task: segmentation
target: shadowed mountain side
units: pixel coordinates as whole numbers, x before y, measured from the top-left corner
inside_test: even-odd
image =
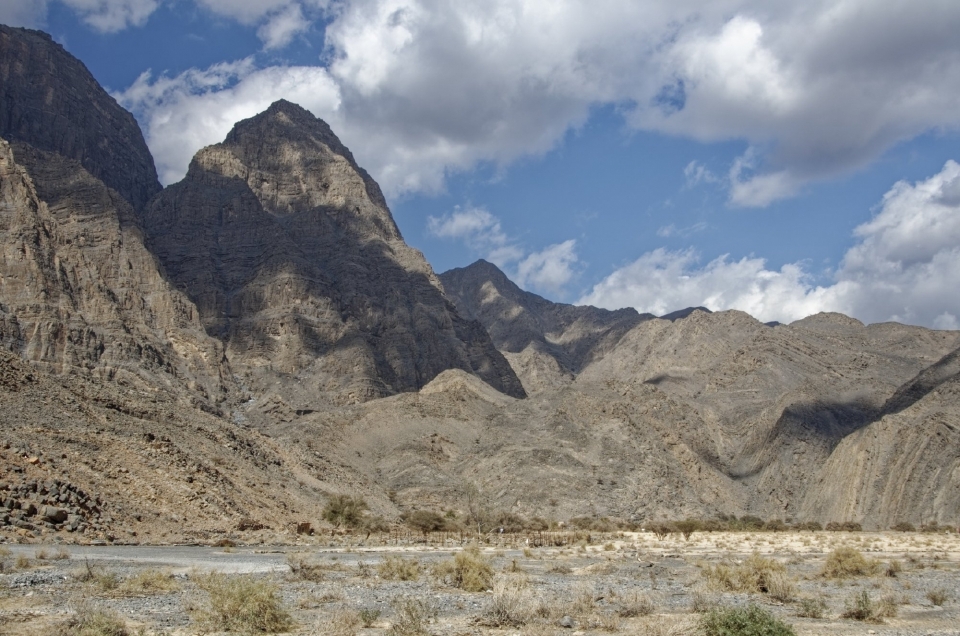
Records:
[[[801,514],[822,518],[862,520],[865,526],[888,526],[903,520],[916,524],[933,522],[954,525],[960,517],[960,380],[954,375],[903,409],[890,414],[845,438],[833,452],[804,498]]]
[[[955,380],[960,376],[960,348],[948,354],[936,363],[925,369],[911,381],[900,388],[884,405],[882,411],[884,415],[895,414],[908,408],[945,383]]]
[[[453,368],[473,373],[503,392],[518,397],[525,395],[519,381],[480,325],[462,318],[443,294],[438,280],[420,253],[404,243],[375,183],[359,169],[326,124],[296,105],[281,100],[260,115],[237,124],[224,143],[205,148],[196,155],[184,180],[166,189],[147,206],[142,215],[149,242],[171,279],[195,301],[208,332],[224,341],[232,365],[253,393],[274,392],[295,410],[308,410],[331,396],[337,402],[361,401],[421,388],[442,371]]]
[[[0,25],[0,136],[10,141],[22,141],[42,150],[53,152],[80,162],[89,173],[115,190],[135,208],[139,208],[161,189],[153,160],[136,120],[101,87],[82,63],[67,52],[46,33]]]
[[[508,356],[523,377],[528,371],[535,375],[524,377],[525,383],[538,389],[564,382],[614,347],[622,335],[639,323],[654,316],[647,314],[641,315],[631,308],[611,311],[590,306],[576,306],[552,302],[519,288],[494,265],[482,259],[467,267],[450,270],[439,275],[446,293],[463,315],[477,319],[484,325],[497,348]],[[556,373],[549,371],[550,379],[543,375],[556,363]],[[555,363],[536,359],[548,355]]]
[[[9,145],[0,139],[0,203],[5,211],[0,222],[0,334],[3,346],[48,369],[60,373],[78,373],[168,392],[181,401],[212,409],[227,397],[231,384],[220,344],[205,334],[192,303],[164,280],[152,255],[144,247],[129,203],[73,160],[20,143]]]

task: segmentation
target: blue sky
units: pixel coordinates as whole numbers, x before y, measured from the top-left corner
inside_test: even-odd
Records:
[[[280,97],[299,103],[327,121],[385,190],[401,230],[439,272],[484,257],[497,263],[521,286],[556,300],[663,313],[691,305],[744,310],[763,320],[791,321],[821,310],[841,311],[869,322],[893,320],[941,328],[960,328],[960,165],[960,108],[960,3],[943,1],[844,0],[771,3],[760,0],[458,0],[0,0],[0,22],[46,29],[84,64],[140,121],[165,184],[178,180],[196,149],[221,140],[235,120],[253,115]]]

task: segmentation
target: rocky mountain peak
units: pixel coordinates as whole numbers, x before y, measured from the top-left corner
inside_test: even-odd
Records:
[[[43,32],[0,25],[0,137],[12,141],[24,142],[40,150],[48,151],[79,162],[86,171],[116,191],[135,208],[141,208],[148,199],[161,190],[153,160],[136,120],[103,89],[84,65]]]
[[[439,281],[421,253],[404,243],[380,189],[326,124],[296,104],[280,100],[259,115],[237,123],[222,143],[199,150],[185,179],[162,192],[143,210],[142,219],[150,244],[174,282],[192,298],[209,333],[225,342],[232,366],[247,372],[249,387],[277,385],[275,374],[298,374],[303,391],[280,391],[301,410],[310,410],[315,400],[361,401],[398,392],[417,390],[445,369],[460,369],[477,375],[497,389],[514,396],[524,396],[520,382],[480,325],[463,319],[445,297]]]

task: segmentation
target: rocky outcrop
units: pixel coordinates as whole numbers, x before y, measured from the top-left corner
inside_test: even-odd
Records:
[[[224,342],[232,365],[255,393],[276,389],[300,411],[330,395],[337,401],[361,401],[420,388],[446,369],[460,369],[473,373],[507,395],[522,396],[524,391],[512,370],[478,323],[463,319],[444,295],[440,283],[421,254],[404,243],[377,184],[362,170],[326,124],[298,106],[281,100],[258,116],[238,123],[223,143],[202,149],[195,157],[184,180],[169,187],[146,207],[141,215],[150,245],[174,283],[194,300],[208,333]]]
[[[20,143],[11,145],[0,139],[0,235],[0,336],[3,346],[54,372],[88,374],[178,395],[184,401],[212,408],[224,399],[229,382],[221,346],[205,334],[192,303],[163,279],[152,256],[144,247],[130,204],[73,160]]]
[[[13,141],[25,142],[36,148],[76,160],[92,175],[120,194],[133,207],[138,208],[161,189],[152,157],[135,118],[106,93],[82,63],[67,52],[46,33],[0,25],[0,137]]]
[[[521,289],[493,264],[482,259],[465,268],[456,268],[443,273],[440,278],[448,295],[463,315],[479,320],[487,330],[497,348],[506,354],[528,389],[561,385],[575,374],[613,348],[624,334],[641,322],[653,318],[651,314],[640,314],[631,308],[611,311],[590,306],[577,306],[553,302]]]

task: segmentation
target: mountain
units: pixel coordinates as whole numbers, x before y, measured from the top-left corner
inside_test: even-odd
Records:
[[[44,32],[0,26],[0,137],[10,141],[22,141],[39,150],[50,152],[75,161],[94,177],[117,192],[134,208],[140,208],[161,189],[154,163],[135,118],[103,90],[84,65]]]
[[[585,367],[612,349],[623,335],[642,321],[654,318],[649,314],[640,314],[631,308],[611,311],[590,306],[577,306],[551,302],[535,294],[522,290],[494,265],[483,259],[467,267],[449,270],[439,276],[445,290],[461,313],[482,323],[496,346],[510,361],[529,392],[566,384]]]
[[[184,180],[165,189],[144,208],[140,216],[150,244],[171,280],[194,301],[207,332],[224,343],[231,366],[253,394],[272,392],[297,411],[318,408],[328,397],[337,402],[363,401],[421,388],[445,369],[460,369],[474,374],[506,394],[522,398],[524,391],[518,379],[479,323],[462,318],[444,295],[439,281],[421,254],[404,243],[380,190],[325,123],[292,102],[278,101],[262,114],[237,123],[224,142],[202,149],[194,158]]]

